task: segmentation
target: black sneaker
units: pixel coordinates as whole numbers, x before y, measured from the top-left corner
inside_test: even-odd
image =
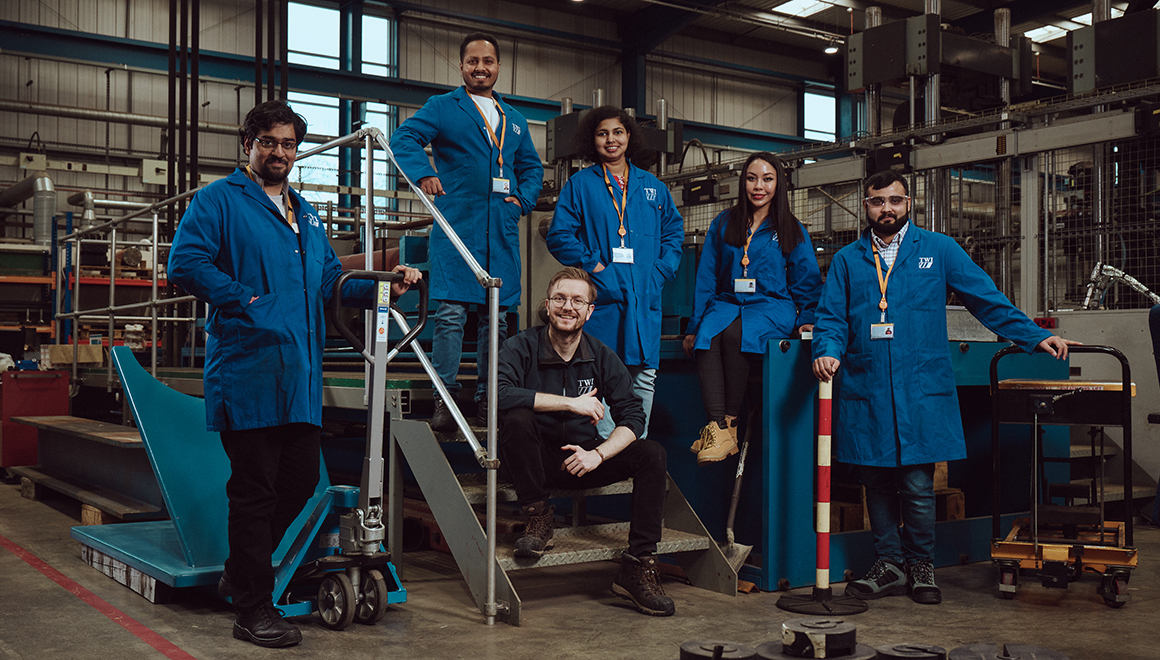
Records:
[[[457,428],[454,418],[446,405],[440,396],[435,395],[435,408],[430,423],[431,428],[436,431],[443,432],[454,432]]]
[[[238,614],[233,627],[233,637],[264,647],[277,648],[295,645],[301,642],[302,636],[299,629],[282,618],[280,614],[268,600],[252,610]]]
[[[905,594],[908,589],[907,576],[903,566],[896,562],[888,559],[878,559],[863,579],[847,583],[844,594],[863,600],[871,600],[889,596]]]
[[[920,604],[941,604],[941,591],[935,583],[935,574],[933,563],[929,561],[920,561],[907,566],[909,593],[911,599]]]
[[[523,536],[517,540],[514,552],[515,557],[524,557],[539,558],[546,551],[552,547],[550,542],[554,535],[554,505],[549,507],[545,501],[523,506],[524,513],[527,518],[527,523]]]
[[[488,418],[488,408],[487,399],[479,400],[475,422],[475,426],[487,428]]]
[[[675,612],[675,605],[671,598],[666,596],[660,583],[656,556],[652,554],[635,557],[624,551],[622,555],[620,570],[611,587],[613,593],[632,602],[640,612],[654,616],[672,616]]]

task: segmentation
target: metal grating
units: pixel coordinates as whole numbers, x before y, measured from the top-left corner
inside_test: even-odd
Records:
[[[633,479],[627,479],[604,487],[584,490],[558,490],[551,493],[551,498],[569,498],[606,495],[628,494],[632,492]],[[472,504],[481,504],[486,502],[486,473],[456,474],[468,502]],[[498,483],[497,488],[497,502],[517,502],[516,492],[513,486],[509,483]]]
[[[552,549],[546,552],[539,558],[514,558],[514,544],[519,534],[503,535],[498,539],[497,561],[505,571],[566,565],[589,562],[618,559],[628,546],[629,523],[625,522],[574,528],[556,528],[552,542]],[[657,554],[663,554],[707,549],[712,541],[708,538],[665,528],[657,548]]]

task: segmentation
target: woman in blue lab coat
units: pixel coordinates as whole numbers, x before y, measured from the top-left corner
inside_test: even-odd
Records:
[[[691,449],[698,454],[698,465],[719,461],[737,452],[736,418],[743,402],[750,370],[761,366],[760,360],[770,340],[786,338],[812,329],[821,289],[821,277],[809,235],[791,211],[783,165],[775,155],[761,151],[749,156],[742,171],[742,186],[737,204],[717,216],[710,226],[698,265],[693,314],[687,327],[683,348],[697,360],[703,401],[709,420]]]
[[[563,188],[547,238],[548,249],[562,264],[581,268],[591,273],[599,292],[592,317],[584,329],[614,350],[623,360],[633,378],[634,391],[642,400],[648,427],[659,355],[661,327],[661,294],[664,284],[673,279],[680,261],[684,234],[683,221],[666,186],[650,173],[630,163],[642,148],[634,120],[624,111],[608,105],[587,112],[576,131],[576,152],[595,164],[573,176]],[[609,436],[615,424],[607,415],[597,427],[603,438]]]

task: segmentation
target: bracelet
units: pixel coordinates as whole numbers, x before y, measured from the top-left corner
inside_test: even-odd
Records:
[[[606,458],[602,453],[599,448],[600,447],[598,447],[593,450],[600,456],[602,464],[604,462],[605,462]]]

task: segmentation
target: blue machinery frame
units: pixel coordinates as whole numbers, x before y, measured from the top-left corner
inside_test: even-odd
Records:
[[[761,397],[764,405],[761,433],[751,445],[735,531],[738,542],[755,546],[749,562],[739,575],[764,590],[811,585],[815,582],[814,501],[817,386],[811,371],[810,344],[806,341],[772,341],[764,359]],[[990,469],[991,461],[989,362],[993,355],[1010,344],[1003,342],[949,342],[967,440],[968,458],[950,464],[951,486],[964,490],[968,518],[937,523],[936,566],[990,559],[991,523]],[[666,343],[649,433],[668,442],[670,473],[716,538],[724,538],[724,521],[736,466],[736,458],[700,468],[685,447],[705,421],[694,363]],[[830,575],[840,576],[847,568],[860,575],[875,561],[871,532],[866,530],[831,534]],[[1046,356],[1020,354],[1003,361],[1000,377],[1067,379],[1068,363]],[[1030,427],[1005,426],[1001,436],[1004,453],[1030,451]],[[1012,499],[1001,502],[1006,525],[1029,506],[1025,494],[1012,493]],[[1047,429],[1045,450],[1056,454],[1067,451],[1067,430]],[[1003,479],[1025,484],[1030,477],[1030,466],[1007,460]],[[854,480],[849,476],[842,479],[841,464],[836,464],[835,480]]]

